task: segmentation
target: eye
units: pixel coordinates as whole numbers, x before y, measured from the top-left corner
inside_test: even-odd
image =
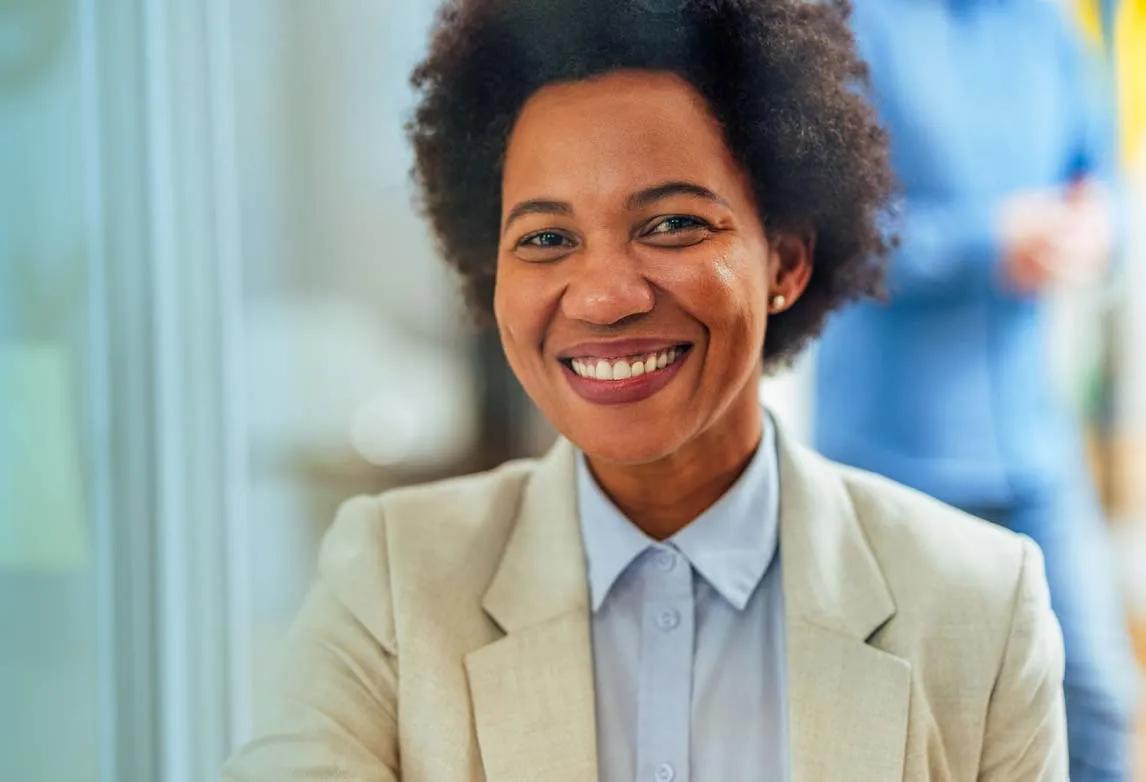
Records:
[[[566,235],[553,231],[543,231],[529,235],[522,239],[517,246],[521,247],[554,248],[565,246],[572,246],[572,242]]]
[[[545,262],[559,259],[576,247],[576,241],[564,232],[548,229],[535,232],[527,235],[518,241],[514,248],[514,253],[523,260],[531,262]]]
[[[681,215],[674,215],[665,218],[654,224],[647,233],[672,233],[697,227],[701,227],[705,225],[703,222],[695,218]]]
[[[699,243],[709,236],[711,228],[707,222],[695,217],[684,215],[671,215],[654,220],[641,234],[642,238],[657,246],[674,247],[683,247]]]

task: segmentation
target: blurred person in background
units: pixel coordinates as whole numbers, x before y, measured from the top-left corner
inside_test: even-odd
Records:
[[[789,0],[457,0],[446,5],[414,80],[422,95],[410,128],[424,205],[446,259],[461,273],[475,311],[494,318],[507,361],[529,396],[562,437],[543,459],[512,462],[487,473],[349,501],[324,539],[316,581],[285,645],[285,660],[255,738],[224,771],[230,780],[693,780],[1064,780],[1066,773],[1061,636],[1050,608],[1041,557],[1034,543],[871,474],[839,467],[795,443],[759,403],[760,374],[793,359],[837,305],[879,291],[887,249],[878,221],[891,185],[885,137],[859,90],[862,70],[841,6]]]
[[[868,62],[878,111],[890,135],[893,167],[903,187],[899,243],[890,265],[887,303],[865,303],[844,312],[828,326],[818,355],[815,443],[830,458],[875,471],[1034,538],[1043,547],[1054,608],[1062,625],[1066,652],[1065,684],[1072,778],[1079,782],[1126,779],[1136,678],[1102,518],[1083,456],[1079,426],[1051,389],[1046,295],[1053,286],[1083,286],[1101,276],[1111,253],[1113,233],[1108,183],[1114,149],[1110,119],[1097,100],[1089,64],[1059,7],[1044,0],[858,0],[853,22],[861,52]]]

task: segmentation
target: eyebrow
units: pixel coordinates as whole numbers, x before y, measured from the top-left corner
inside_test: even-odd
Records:
[[[673,195],[688,195],[705,199],[727,206],[728,202],[716,193],[700,185],[686,181],[670,181],[647,188],[632,194],[625,200],[625,208],[631,211],[647,206],[657,201]],[[554,214],[568,216],[573,214],[572,206],[568,202],[545,199],[532,199],[517,203],[508,213],[503,230],[503,234],[516,219],[529,214]]]
[[[569,216],[573,214],[573,209],[569,203],[560,201],[539,199],[522,201],[517,204],[508,212],[503,230],[503,234],[514,221],[523,216],[530,214],[553,214]]]
[[[714,192],[700,185],[686,181],[670,181],[636,192],[626,199],[626,209],[632,210],[641,208],[664,198],[674,195],[689,195],[716,202],[725,206],[730,206],[726,200]]]

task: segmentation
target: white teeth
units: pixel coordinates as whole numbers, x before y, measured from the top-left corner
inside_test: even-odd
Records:
[[[676,348],[671,348],[632,359],[619,359],[612,361],[604,359],[574,358],[568,364],[577,375],[590,379],[614,381],[636,377],[662,369],[676,361],[684,352]]]

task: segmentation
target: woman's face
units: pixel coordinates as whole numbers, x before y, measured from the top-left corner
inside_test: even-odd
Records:
[[[755,405],[770,290],[780,264],[761,223],[748,178],[731,155],[717,123],[699,93],[684,80],[665,72],[622,71],[589,80],[546,86],[525,103],[508,143],[502,186],[502,214],[494,308],[504,351],[518,379],[549,421],[590,456],[625,464],[645,463],[668,456],[747,405]]]

